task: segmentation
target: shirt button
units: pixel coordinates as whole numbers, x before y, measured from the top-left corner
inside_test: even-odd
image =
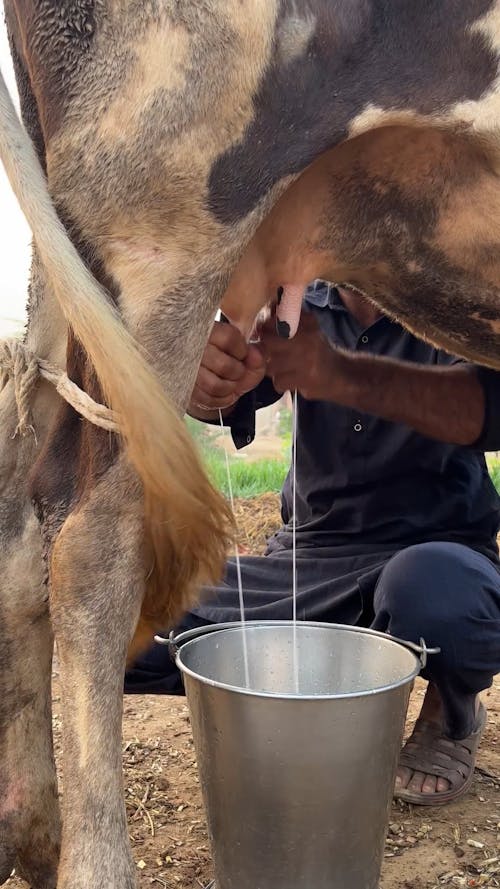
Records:
[[[364,344],[367,344],[369,341],[369,339],[367,335],[363,335],[361,338],[361,342]]]
[[[358,432],[362,431],[362,424],[358,421],[354,426],[354,431]]]

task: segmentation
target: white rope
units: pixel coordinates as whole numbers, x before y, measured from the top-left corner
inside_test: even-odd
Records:
[[[18,416],[17,434],[24,436],[29,432],[35,433],[32,421],[31,407],[35,389],[39,379],[42,378],[53,384],[59,394],[84,418],[98,427],[114,432],[120,432],[120,426],[117,414],[106,406],[96,402],[69,378],[63,370],[43,359],[38,358],[19,340],[14,339],[0,341],[0,392],[9,380],[13,380]]]

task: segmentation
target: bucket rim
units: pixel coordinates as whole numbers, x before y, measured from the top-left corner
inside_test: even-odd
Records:
[[[367,628],[325,622],[299,621],[296,628],[305,627],[316,629],[331,629],[371,636],[398,648],[403,648],[414,660],[414,668],[408,675],[392,683],[375,688],[351,692],[331,693],[307,695],[294,692],[284,693],[265,692],[210,679],[186,666],[181,660],[182,654],[208,635],[215,637],[242,631],[244,624],[236,622],[231,625],[210,625],[199,628],[196,637],[182,642],[176,653],[175,662],[182,674],[188,676],[203,685],[232,693],[278,701],[290,701],[315,702],[365,698],[393,691],[413,682],[421,671],[422,665],[414,651],[407,647],[401,640],[397,640],[385,633]],[[268,630],[284,627],[293,628],[293,621],[247,621],[245,627],[249,629],[264,629]]]

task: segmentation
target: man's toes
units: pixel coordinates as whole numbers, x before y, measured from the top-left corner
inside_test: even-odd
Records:
[[[415,793],[421,793],[422,791],[423,785],[426,777],[424,773],[418,771],[414,771],[410,781],[408,785],[408,790]]]
[[[399,766],[397,770],[395,784],[395,789],[406,789],[411,779],[413,773],[412,770],[402,766]]]
[[[450,790],[451,786],[450,782],[446,779],[442,778],[438,778],[437,781],[437,792],[445,792],[449,790]]]
[[[436,777],[431,775],[426,775],[422,785],[422,792],[426,794],[434,794],[437,789],[437,781]]]
[[[427,775],[422,772],[413,771],[405,767],[399,766],[397,772],[395,786],[396,789],[407,789],[416,793],[433,794],[448,791],[451,786],[449,781],[443,778],[437,778],[431,775]]]

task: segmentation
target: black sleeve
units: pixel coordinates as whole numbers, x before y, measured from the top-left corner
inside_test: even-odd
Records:
[[[500,372],[492,369],[479,366],[475,366],[478,379],[484,391],[485,405],[485,412],[483,428],[481,434],[472,447],[483,452],[500,450]]]
[[[230,415],[225,418],[225,425],[230,427],[233,440],[237,449],[241,449],[252,442],[255,437],[255,416],[258,409],[271,405],[281,398],[281,394],[274,389],[271,379],[266,376],[256,388],[241,397]]]

